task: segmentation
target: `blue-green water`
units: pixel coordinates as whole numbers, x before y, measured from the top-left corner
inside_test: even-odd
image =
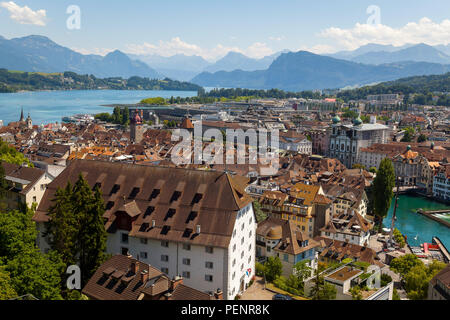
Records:
[[[408,243],[413,246],[418,246],[425,242],[431,243],[434,236],[439,237],[446,247],[450,250],[450,229],[443,225],[415,212],[416,210],[421,208],[427,210],[436,210],[447,209],[448,207],[441,203],[429,200],[425,198],[404,195],[399,196],[398,207],[396,214],[397,220],[395,225],[402,233],[408,237]],[[390,228],[395,199],[393,199],[391,208],[387,217],[384,221],[385,227]],[[417,240],[413,239],[418,236]]]
[[[10,122],[19,120],[21,107],[24,108],[25,118],[29,112],[35,124],[44,124],[57,121],[61,122],[62,117],[78,114],[93,114],[103,112],[111,112],[111,110],[101,106],[109,104],[132,104],[137,103],[145,98],[154,97],[159,97],[170,98],[171,96],[178,97],[187,97],[196,96],[198,92],[182,91],[128,91],[106,90],[92,90],[88,91],[82,90],[80,91],[47,91],[37,92],[3,93],[0,94],[0,118],[6,126]]]

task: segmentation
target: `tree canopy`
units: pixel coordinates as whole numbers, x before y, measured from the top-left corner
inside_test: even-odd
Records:
[[[386,158],[381,161],[377,174],[376,178],[374,179],[373,186],[371,190],[373,199],[373,209],[375,214],[378,219],[380,230],[382,227],[382,223],[388,212],[391,205],[392,199],[394,195],[395,179],[395,173],[393,164],[391,160]]]

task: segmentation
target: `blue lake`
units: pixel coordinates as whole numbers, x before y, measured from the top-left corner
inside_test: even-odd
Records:
[[[189,97],[196,96],[198,92],[184,91],[133,91],[101,90],[83,90],[79,91],[52,91],[9,93],[0,93],[0,118],[6,126],[10,122],[19,120],[21,108],[23,106],[25,118],[29,112],[34,124],[44,124],[48,123],[61,122],[62,117],[78,114],[94,114],[104,112],[113,112],[110,108],[104,107],[101,105],[114,104],[132,104],[140,102],[142,99],[152,97],[162,97],[166,98],[175,97]]]
[[[437,222],[415,212],[419,209],[430,210],[438,210],[447,209],[448,207],[442,203],[436,202],[426,198],[420,197],[414,197],[406,195],[400,195],[398,202],[398,208],[396,214],[397,220],[394,227],[398,228],[404,235],[407,235],[409,244],[413,246],[418,246],[425,242],[431,243],[434,236],[440,237],[439,238],[450,251],[450,229],[442,224]],[[393,199],[391,207],[387,217],[384,220],[384,226],[390,228],[395,199]],[[417,236],[417,240],[413,239]]]

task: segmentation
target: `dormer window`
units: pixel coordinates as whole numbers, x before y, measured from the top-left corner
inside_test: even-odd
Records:
[[[109,201],[106,206],[106,211],[107,211],[113,208],[115,203],[113,201]]]
[[[198,214],[197,212],[192,211],[189,215],[187,220],[186,223],[189,223],[190,221],[194,221]]]
[[[93,190],[94,190],[98,187],[100,190],[102,185],[100,182],[97,182],[93,187],[92,191]]]
[[[194,197],[191,204],[193,205],[199,203],[201,200],[203,196],[202,194],[196,193]]]
[[[178,200],[181,196],[181,192],[179,191],[175,191],[173,194],[171,199],[170,202],[173,202],[178,201]]]
[[[146,211],[144,215],[144,219],[145,218],[149,216],[154,212],[155,208],[156,207],[149,206]]]
[[[152,200],[158,197],[160,193],[160,189],[154,189],[151,195],[149,200]]]
[[[110,193],[110,195],[116,194],[120,189],[120,185],[115,184]]]
[[[129,199],[135,199],[136,197],[139,193],[140,192],[140,188],[135,187],[134,189],[133,187],[133,189],[129,196]]]

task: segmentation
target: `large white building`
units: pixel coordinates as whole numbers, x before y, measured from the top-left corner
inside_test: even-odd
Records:
[[[389,128],[387,126],[376,123],[376,117],[371,117],[371,123],[365,125],[359,118],[354,121],[353,125],[342,124],[340,118],[336,116],[333,119],[332,130],[330,138],[328,153],[329,157],[338,159],[350,169],[354,164],[358,163],[361,148],[366,148],[376,143],[386,143],[388,138],[388,132]]]
[[[102,190],[106,207],[105,217],[107,221],[105,227],[108,233],[107,252],[113,254],[130,254],[135,258],[151,265],[171,277],[182,276],[185,284],[203,292],[214,293],[219,289],[223,291],[225,299],[233,299],[245,290],[255,273],[256,220],[253,209],[252,200],[245,192],[245,180],[222,172],[212,172],[160,167],[141,166],[128,164],[78,160],[73,162],[52,183],[35,215],[34,219],[38,224],[38,230],[42,232],[48,219],[47,212],[56,189],[65,186],[68,180],[74,183],[81,172],[91,186],[99,185]],[[41,249],[44,250],[49,247],[41,236],[38,242]]]

